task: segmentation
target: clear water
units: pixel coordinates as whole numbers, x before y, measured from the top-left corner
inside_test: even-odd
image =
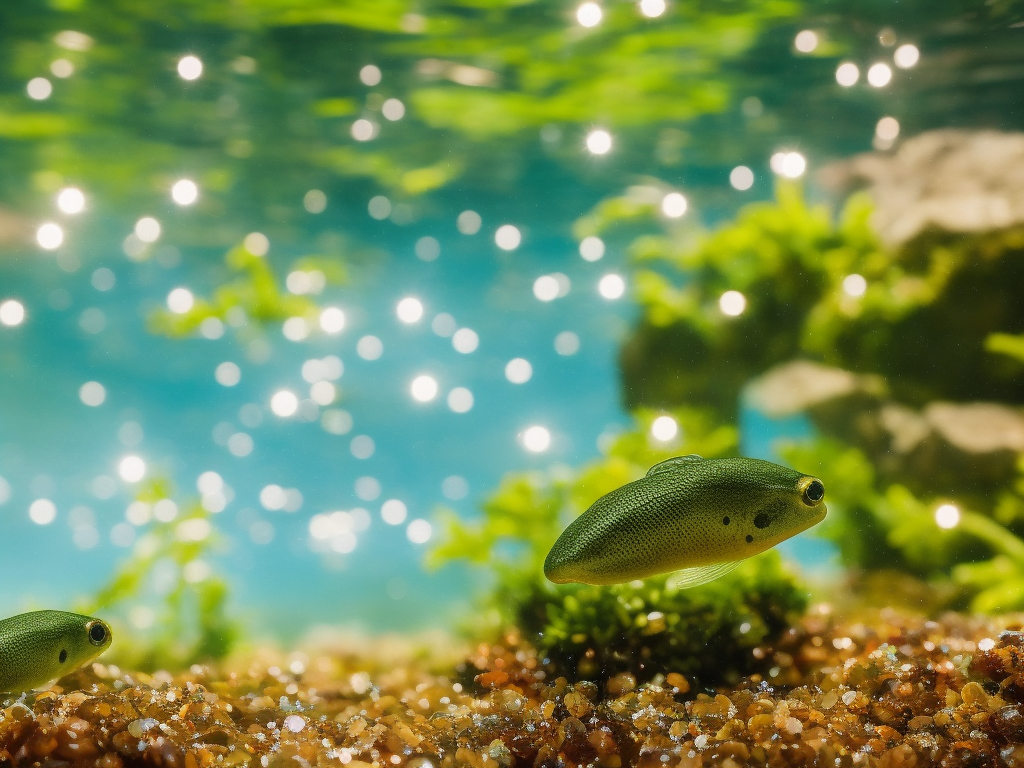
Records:
[[[828,18],[799,9],[763,20],[746,57],[727,65],[705,50],[710,69],[692,76],[738,83],[714,115],[636,119],[627,99],[601,121],[584,116],[480,138],[434,127],[416,109],[418,33],[394,31],[389,9],[384,32],[330,23],[324,4],[309,3],[306,24],[246,7],[235,17],[164,3],[150,15],[83,8],[0,10],[0,107],[19,120],[36,114],[56,127],[0,120],[1,202],[12,221],[0,252],[0,298],[24,305],[25,321],[0,329],[0,615],[41,606],[65,607],[104,584],[149,525],[125,517],[139,485],[119,476],[126,455],[144,459],[147,475],[172,482],[178,501],[198,496],[204,475],[219,544],[207,564],[231,583],[231,610],[261,632],[293,637],[318,622],[400,630],[449,623],[465,612],[479,584],[459,566],[426,572],[423,561],[440,505],[468,518],[505,472],[580,465],[599,455],[604,439],[630,424],[622,405],[616,355],[636,315],[624,242],[611,240],[599,261],[583,259],[571,224],[601,199],[654,174],[686,195],[689,219],[711,226],[772,191],[771,153],[799,150],[813,169],[832,159],[872,147],[878,118],[896,112],[907,131],[970,121],[963,70],[951,70],[940,92],[954,95],[943,112],[941,93],[912,89],[913,70],[894,69],[894,89],[871,89],[862,81],[871,62],[893,59],[890,25],[899,43],[927,39],[951,49],[986,33],[985,24],[947,35],[920,14],[841,8]],[[313,297],[345,312],[344,330],[289,341],[279,321],[224,328],[220,338],[169,338],[147,331],[147,318],[182,286],[202,298],[230,279],[222,254],[254,231],[269,238],[268,261],[282,281],[301,257],[317,253],[346,266],[349,280]],[[460,178],[425,194],[403,193],[364,173],[334,174],[328,164],[336,151],[394,156],[407,169],[448,162],[468,168]],[[771,458],[775,436],[808,434],[806,421],[774,423],[753,412],[743,412],[743,453]],[[572,8],[548,4],[528,18],[509,12],[509,32],[582,31]],[[331,355],[342,362],[336,403],[314,405],[302,364]],[[336,511],[354,514],[355,530],[332,551],[310,533],[314,516]],[[804,57],[793,52],[794,36],[807,25],[837,48]],[[613,21],[622,35],[659,23],[622,4]],[[160,239],[145,251],[129,236],[143,215],[160,221]],[[305,416],[275,416],[270,401],[282,389],[303,400]],[[786,550],[806,563],[822,562],[829,551],[803,537]],[[181,177],[196,180],[200,198],[189,206],[174,203],[170,188]],[[835,82],[836,67],[847,59],[861,64],[861,83],[848,91]],[[607,157],[587,151],[587,135],[606,124],[615,142]],[[62,213],[56,195],[70,185],[85,192],[85,211]],[[992,126],[1007,114],[980,87],[978,120]],[[63,244],[47,250],[35,234],[45,221],[62,227]],[[419,403],[409,388],[423,374],[437,383],[436,397]],[[186,54],[203,60],[202,75],[188,82],[175,69]],[[223,362],[237,363],[242,377],[233,387],[219,384],[214,373]],[[422,302],[422,318],[403,323],[396,308],[406,296]],[[533,425],[545,428],[551,445],[531,452],[523,437]],[[459,386],[473,393],[469,412],[455,413],[447,398]],[[602,296],[598,285],[609,274],[625,278],[624,296]],[[479,342],[470,352],[453,347],[452,328],[472,330]],[[523,240],[510,251],[494,239],[504,224],[517,227]],[[530,362],[528,381],[510,382],[506,366],[517,357]],[[730,186],[730,172],[741,164],[754,170],[752,188]],[[392,525],[380,512],[389,499],[403,502],[408,516]],[[467,209],[480,215],[479,232],[460,233],[456,219]],[[80,389],[98,381],[106,393],[102,405],[86,405]],[[359,355],[359,343],[372,335],[383,344],[379,360]],[[386,99],[404,99],[405,114],[394,122],[381,113]],[[392,214],[375,219],[371,199],[387,196]],[[441,248],[433,261],[417,255],[427,236]],[[310,212],[309,190],[323,190],[327,208]],[[267,486],[295,490],[285,511]],[[357,142],[358,120],[372,120],[373,139]],[[461,56],[485,72],[494,57]],[[360,72],[369,64],[381,65],[380,84]],[[91,44],[59,34],[80,27]],[[470,15],[469,5],[436,12]],[[552,284],[563,296],[538,299]],[[910,92],[914,111],[899,101]],[[79,120],[72,132],[57,123]],[[500,40],[500,23],[486,33]]]

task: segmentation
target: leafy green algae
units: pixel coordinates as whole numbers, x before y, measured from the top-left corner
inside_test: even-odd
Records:
[[[1009,332],[1024,327],[1024,302],[1019,301],[1019,286],[1024,284],[1024,229],[1018,227],[967,235],[928,230],[899,248],[883,246],[871,227],[872,203],[865,194],[851,196],[835,220],[825,205],[808,205],[798,183],[780,182],[776,202],[749,204],[730,222],[710,234],[660,219],[656,205],[633,192],[603,202],[577,224],[577,235],[600,233],[611,238],[625,229],[635,270],[632,284],[643,314],[621,352],[626,406],[671,409],[686,403],[706,403],[722,424],[734,423],[748,383],[772,367],[791,360],[811,360],[870,377],[875,386],[846,402],[810,410],[819,436],[782,450],[786,462],[822,477],[828,489],[829,518],[814,532],[833,541],[850,573],[892,570],[931,582],[935,602],[992,612],[1024,607],[1024,465],[1012,448],[976,453],[945,443],[939,432],[929,432],[915,452],[900,453],[881,429],[894,409],[925,432],[935,429],[917,415],[936,405],[995,400],[1017,408],[1024,402],[1019,335]],[[741,291],[747,301],[740,317],[727,317],[716,304],[727,290]],[[942,504],[956,508],[951,527],[939,526],[936,515]],[[862,279],[862,291],[847,289],[849,276]]]
[[[143,671],[184,668],[196,663],[224,659],[239,639],[240,627],[229,615],[227,605],[230,592],[227,580],[211,570],[210,561],[220,543],[210,513],[197,499],[175,507],[176,513],[154,521],[137,541],[130,555],[121,562],[109,580],[75,609],[88,613],[116,611],[123,613],[155,606],[160,610],[151,616],[152,631],[136,628],[134,642],[117,644],[114,649],[116,658]],[[136,502],[150,510],[160,502],[166,504],[174,497],[169,484],[161,480],[151,480],[137,493]],[[160,594],[160,600],[151,600],[154,594]]]

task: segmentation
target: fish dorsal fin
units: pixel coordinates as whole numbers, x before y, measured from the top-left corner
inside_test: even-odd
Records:
[[[706,583],[718,578],[732,571],[739,565],[740,560],[682,569],[674,572],[667,581],[667,586],[677,589],[682,589],[692,587]]]
[[[695,454],[692,454],[684,456],[671,458],[661,462],[651,467],[646,474],[647,477],[665,472],[684,468],[697,462],[704,461],[702,456]]]

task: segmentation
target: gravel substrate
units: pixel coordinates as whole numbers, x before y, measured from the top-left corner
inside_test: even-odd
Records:
[[[99,663],[50,690],[5,705],[0,715],[0,765],[177,766],[318,766],[438,768],[510,768],[516,766],[674,767],[721,766],[878,766],[882,768],[1024,766],[1024,635],[1013,625],[949,614],[934,622],[885,610],[853,623],[835,618],[824,606],[814,611],[776,647],[755,650],[770,672],[746,678],[730,689],[698,693],[684,677],[669,670],[642,686],[627,672],[603,682],[570,683],[547,668],[526,643],[511,635],[501,645],[478,646],[462,669],[444,677],[432,672],[429,658],[388,667],[381,658],[319,653],[253,659],[231,671],[195,667],[185,674],[134,675]]]

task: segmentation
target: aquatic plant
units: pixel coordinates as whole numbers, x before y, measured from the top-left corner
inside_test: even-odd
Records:
[[[1019,436],[1024,420],[1012,406],[1023,403],[1019,337],[1006,331],[1024,326],[1024,308],[1016,288],[1024,282],[1024,230],[1018,227],[964,236],[929,230],[899,246],[883,244],[872,227],[872,204],[865,194],[852,195],[835,221],[825,205],[808,206],[797,183],[779,183],[776,202],[747,205],[733,221],[708,234],[660,220],[654,183],[603,202],[577,224],[577,235],[625,233],[635,268],[633,283],[643,314],[620,354],[627,405],[670,408],[706,401],[722,423],[734,423],[742,401],[777,415],[809,414],[821,437],[783,450],[785,460],[825,479],[830,515],[817,533],[834,541],[846,566],[865,571],[892,569],[932,582],[934,601],[992,611],[1024,607],[1024,491]],[[1009,404],[966,402],[962,400],[998,400]],[[973,298],[985,296],[983,309]]]
[[[692,677],[704,685],[713,685],[759,669],[760,663],[751,651],[758,645],[772,642],[806,606],[807,592],[774,551],[752,559],[721,579],[686,590],[667,586],[667,576],[608,587],[552,584],[543,577],[542,566],[546,553],[566,523],[604,493],[644,475],[649,466],[676,454],[697,453],[711,458],[735,451],[736,431],[732,427],[716,425],[708,413],[692,408],[673,412],[683,438],[675,444],[659,443],[650,437],[651,424],[662,412],[638,411],[635,428],[616,437],[603,458],[574,471],[509,475],[481,506],[482,518],[467,522],[451,512],[442,516],[443,532],[431,555],[431,563],[470,562],[494,572],[494,582],[484,599],[493,632],[507,625],[517,626],[561,674],[573,679],[604,679],[624,671],[643,679],[672,671]],[[482,628],[477,620],[471,630],[479,636]]]
[[[138,492],[135,503],[140,514],[152,515],[155,507],[157,514],[135,545],[131,554],[120,563],[108,582],[75,608],[80,612],[93,614],[114,609],[130,618],[141,610],[152,630],[136,626],[132,643],[118,644],[114,650],[116,657],[142,670],[183,668],[197,662],[221,659],[228,655],[239,635],[239,626],[227,614],[228,583],[212,570],[208,560],[217,546],[217,534],[211,522],[211,513],[197,500],[179,506],[172,501],[173,493],[167,481],[151,480]],[[161,595],[157,602],[149,599],[155,594]]]
[[[240,275],[236,279],[219,286],[210,299],[190,297],[179,307],[155,310],[150,314],[149,327],[152,332],[175,337],[189,336],[199,330],[205,320],[214,319],[232,326],[243,325],[250,320],[258,325],[297,317],[314,326],[317,322],[321,309],[317,302],[307,294],[320,292],[326,284],[340,284],[347,278],[344,266],[338,260],[308,256],[296,261],[289,276],[291,288],[285,291],[266,256],[267,239],[261,235],[254,242],[251,236],[228,251],[225,258],[228,269]]]

